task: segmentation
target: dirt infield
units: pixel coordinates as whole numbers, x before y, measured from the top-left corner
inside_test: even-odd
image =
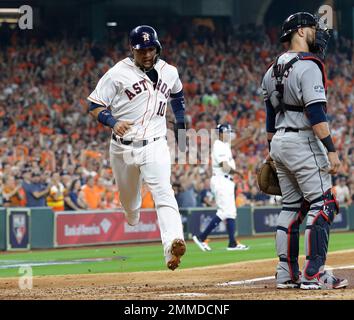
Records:
[[[257,261],[237,263],[225,265],[173,271],[122,273],[58,276],[49,276],[33,277],[33,290],[18,290],[18,279],[12,278],[0,279],[0,299],[126,299],[150,299],[154,300],[165,299],[196,299],[215,300],[219,299],[256,300],[291,299],[347,299],[354,300],[354,249],[329,254],[327,265],[334,268],[345,267],[334,271],[337,276],[346,277],[349,282],[349,288],[338,290],[322,290],[309,292],[301,290],[276,290],[274,279],[257,280],[236,285],[219,285],[234,281],[243,281],[258,278],[269,277],[273,275],[277,260],[271,259]],[[300,262],[302,266],[303,257]]]

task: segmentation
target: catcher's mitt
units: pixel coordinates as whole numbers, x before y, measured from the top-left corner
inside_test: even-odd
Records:
[[[274,195],[282,195],[277,175],[275,166],[273,161],[267,161],[261,165],[257,173],[257,179],[258,185],[260,190],[267,194]]]

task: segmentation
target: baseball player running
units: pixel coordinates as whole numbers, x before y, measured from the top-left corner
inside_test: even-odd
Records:
[[[231,139],[232,131],[230,124],[219,124],[217,127],[219,137],[214,142],[212,150],[212,171],[213,175],[211,179],[211,190],[215,196],[217,208],[216,216],[211,221],[205,230],[198,235],[193,235],[193,240],[202,251],[212,251],[206,240],[209,234],[219,225],[222,220],[225,220],[229,239],[227,250],[231,251],[242,250],[248,250],[250,247],[237,242],[235,236],[236,205],[235,202],[235,185],[233,175],[236,174],[242,175],[236,170],[236,165],[232,155],[231,146],[242,142],[248,139],[249,135],[237,140]]]
[[[276,270],[276,282],[279,289],[299,288],[308,290],[328,288],[332,289],[345,288],[349,282],[345,279],[340,279],[324,270],[328,246],[330,226],[339,210],[338,204],[331,190],[331,174],[336,174],[341,165],[331,137],[326,114],[326,75],[323,63],[326,48],[330,35],[328,30],[311,13],[301,12],[292,15],[285,20],[282,29],[281,42],[289,42],[290,50],[278,56],[265,75],[262,84],[267,114],[266,127],[270,150],[270,159],[274,159],[283,199],[283,207],[278,218],[276,237],[276,247],[279,260]],[[305,246],[306,260],[301,274],[298,266],[299,243],[299,226],[307,214],[308,218],[305,233]]]
[[[114,175],[120,194],[120,198],[128,224],[133,226],[139,223],[141,202],[141,188],[142,178],[146,182],[153,195],[159,223],[166,264],[169,269],[173,270],[177,268],[186,249],[182,227],[181,217],[170,181],[171,169],[170,154],[166,138],[166,121],[165,117],[167,104],[169,98],[176,118],[176,129],[184,129],[184,100],[183,89],[177,69],[160,58],[162,48],[155,30],[151,26],[142,25],[133,29],[130,34],[130,42],[132,58],[128,57],[120,61],[103,75],[95,89],[87,99],[91,101],[90,112],[93,117],[106,126],[112,128],[112,134],[110,148],[110,159]]]

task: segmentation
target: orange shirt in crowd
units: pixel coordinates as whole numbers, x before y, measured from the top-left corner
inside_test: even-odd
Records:
[[[24,207],[26,204],[26,199],[24,191],[22,187],[19,191],[20,195],[21,195],[22,199],[18,196],[18,194],[13,195],[9,200],[4,203],[4,207]],[[5,193],[9,193],[13,191],[13,189],[5,186],[3,189],[4,194]]]
[[[235,201],[236,207],[241,207],[247,204],[247,199],[245,195],[242,192],[237,195],[239,196],[237,196]]]
[[[101,202],[101,198],[102,196],[100,192],[101,191],[99,187],[95,185],[92,187],[91,187],[87,185],[83,186],[82,190],[84,194],[84,199],[87,205],[88,205],[88,209],[96,209],[100,208]]]
[[[142,203],[141,208],[154,208],[155,206],[153,198],[151,192],[148,190],[146,190],[143,194],[142,199]]]

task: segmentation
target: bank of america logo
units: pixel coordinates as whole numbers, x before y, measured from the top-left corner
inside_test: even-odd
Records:
[[[100,224],[101,228],[103,229],[104,233],[107,233],[109,230],[112,224],[109,220],[105,218],[105,219],[102,220]]]

